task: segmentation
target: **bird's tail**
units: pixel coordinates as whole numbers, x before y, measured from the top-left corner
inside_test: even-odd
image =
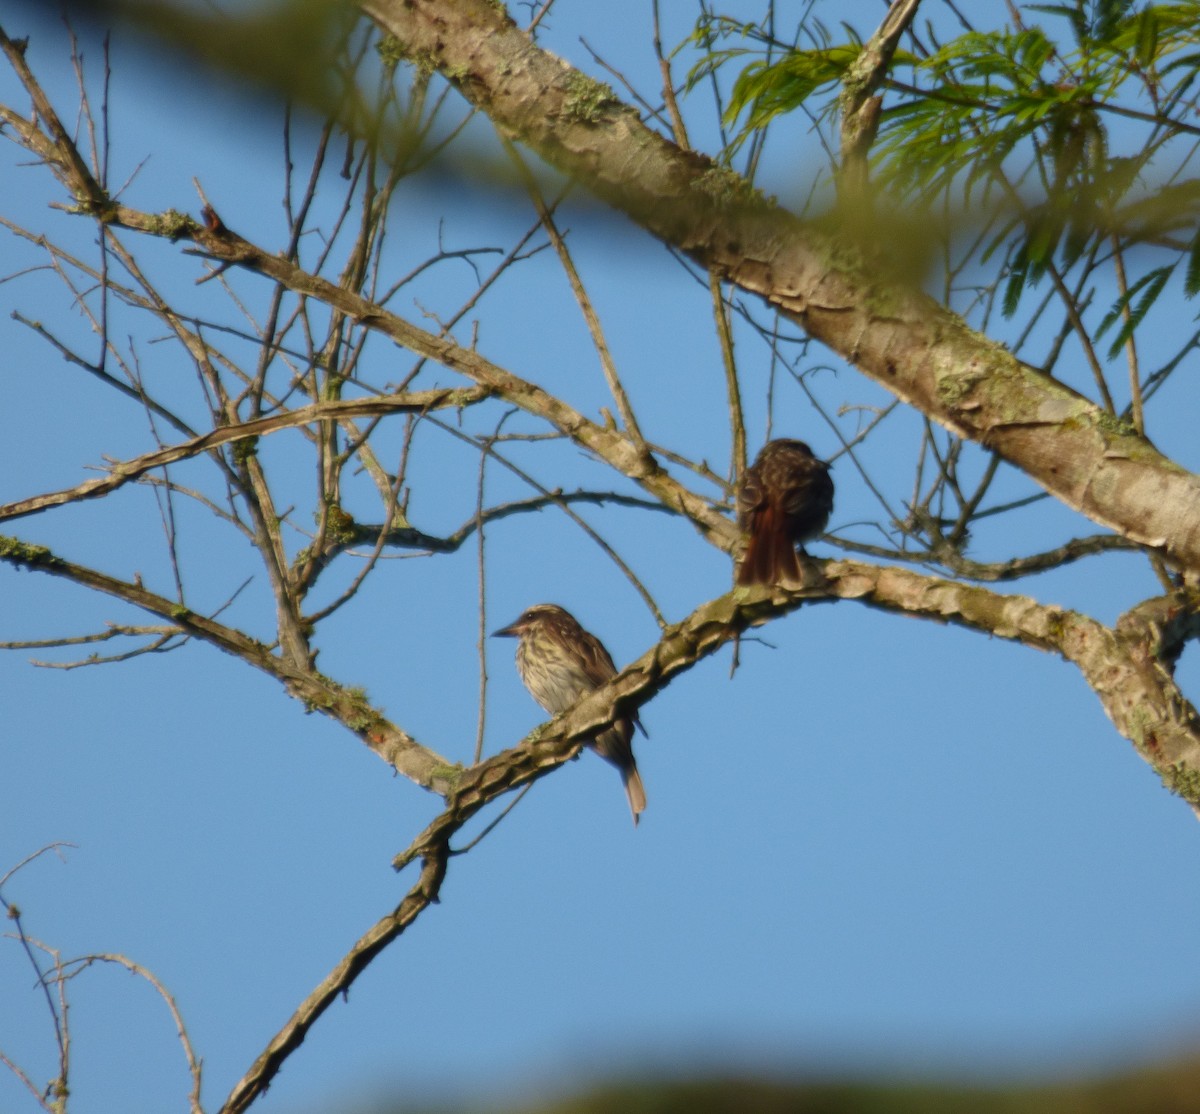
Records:
[[[759,584],[802,583],[803,578],[795,547],[778,515],[768,508],[752,526],[744,556],[737,570],[736,583],[742,586]]]
[[[636,765],[631,765],[623,771],[625,789],[630,807],[635,828],[638,824],[640,815],[646,808],[646,797],[643,784]]]

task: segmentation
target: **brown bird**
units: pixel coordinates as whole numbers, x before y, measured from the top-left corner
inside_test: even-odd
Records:
[[[834,485],[828,473],[829,464],[816,458],[807,444],[799,440],[777,439],[767,443],[742,478],[737,494],[738,524],[749,540],[735,580],[740,585],[804,582],[795,548],[819,534],[828,522],[833,507]]]
[[[539,604],[529,608],[513,623],[494,632],[494,636],[517,637],[516,663],[522,681],[535,700],[549,713],[558,714],[570,708],[582,697],[616,676],[617,670],[611,657],[601,642],[584,628],[563,608],[550,604]],[[641,726],[635,716],[620,718],[589,743],[598,754],[616,767],[622,775],[635,826],[646,806],[646,797],[631,746],[634,724]]]

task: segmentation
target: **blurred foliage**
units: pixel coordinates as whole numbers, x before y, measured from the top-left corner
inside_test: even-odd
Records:
[[[344,50],[346,39],[359,19],[354,5],[326,0],[239,0],[238,4],[200,6],[159,0],[63,0],[63,6],[72,18],[90,20],[102,28],[126,25],[149,37],[156,52],[169,51],[194,62],[198,62],[269,93],[281,95],[320,114],[347,117],[353,107],[343,104],[347,88]]]
[[[984,211],[993,217],[977,255],[981,265],[999,257],[1005,276],[1000,308],[1011,318],[1027,288],[1040,282],[1052,262],[1064,273],[1117,236],[1123,248],[1143,243],[1168,250],[1169,257],[1136,275],[1112,306],[1096,337],[1108,336],[1110,356],[1120,351],[1174,275],[1188,298],[1200,290],[1200,181],[1186,173],[1191,150],[1200,132],[1200,0],[1156,4],[1126,0],[1077,0],[1006,7],[1010,22],[998,27],[971,26],[943,43],[929,26],[918,29],[890,60],[871,172],[881,202],[924,230],[913,246],[917,261],[932,245],[924,231],[926,215],[941,205],[974,220]],[[362,103],[348,103],[341,49],[355,18],[354,5],[318,0],[270,0],[207,13],[164,0],[71,0],[73,10],[131,23],[164,45],[372,134]],[[806,5],[790,41],[779,38],[773,3],[761,21],[737,20],[706,7],[687,43],[702,53],[689,72],[689,89],[725,71],[736,73],[723,111],[730,138],[720,155],[728,164],[747,145],[756,150],[770,125],[795,111],[835,132],[843,81],[864,49],[863,34],[845,21],[832,28],[819,16],[838,7],[813,1]],[[848,228],[871,227],[858,213],[846,216]],[[996,20],[999,6],[990,6],[985,18]]]
[[[1106,1079],[1032,1087],[990,1088],[947,1085],[832,1082],[793,1084],[734,1078],[714,1080],[634,1083],[602,1086],[586,1093],[541,1104],[470,1104],[473,1114],[485,1109],[491,1114],[682,1114],[961,1114],[967,1110],[973,1114],[1193,1114],[1200,1109],[1200,1059],[1191,1058]],[[414,1107],[381,1104],[359,1114],[414,1114]],[[465,1114],[466,1106],[426,1109],[423,1114]]]
[[[1110,238],[1170,249],[1174,259],[1139,278],[1112,308],[1104,328],[1121,319],[1110,348],[1118,352],[1177,269],[1188,297],[1200,290],[1200,182],[1185,172],[1197,135],[1197,68],[1200,63],[1200,1],[1148,4],[1127,0],[1077,0],[1071,3],[1010,5],[1007,25],[968,29],[941,43],[930,26],[916,27],[908,48],[896,51],[883,86],[884,108],[871,166],[880,197],[910,210],[949,206],[962,213],[1006,213],[982,246],[980,262],[1004,248],[1008,275],[1002,309],[1012,316],[1028,283],[1036,283],[1055,259],[1064,271]],[[843,23],[840,36],[813,16],[804,20],[791,43],[776,38],[773,19],[751,24],[706,12],[691,39],[708,53],[691,71],[692,84],[730,65],[738,68],[724,116],[732,130],[726,160],[777,118],[801,110],[816,124],[836,119],[840,85],[865,46],[859,34]],[[967,18],[979,18],[979,9],[966,8]]]

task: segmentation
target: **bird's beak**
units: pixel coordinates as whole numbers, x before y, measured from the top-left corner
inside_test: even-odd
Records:
[[[519,637],[520,633],[519,626],[519,620],[505,627],[493,631],[491,637]]]

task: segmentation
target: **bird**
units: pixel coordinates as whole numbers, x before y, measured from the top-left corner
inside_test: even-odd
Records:
[[[776,439],[766,443],[742,478],[737,491],[738,525],[749,538],[736,575],[737,585],[770,585],[782,582],[803,583],[796,547],[817,536],[826,526],[833,508],[834,484],[829,475],[829,464],[816,458],[807,443],[792,439]]]
[[[536,701],[549,713],[558,714],[570,708],[582,697],[615,677],[618,673],[613,660],[599,639],[583,628],[569,612],[557,605],[544,603],[529,607],[512,624],[492,632],[495,637],[517,637],[516,664],[522,682]],[[642,727],[635,714],[620,718],[589,742],[590,746],[621,773],[635,827],[646,806],[646,796],[631,744],[634,725]]]

